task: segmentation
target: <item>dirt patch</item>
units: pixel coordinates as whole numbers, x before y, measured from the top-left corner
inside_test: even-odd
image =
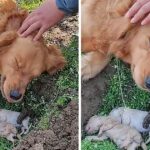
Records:
[[[70,43],[72,36],[77,35],[78,29],[78,15],[74,15],[76,16],[68,16],[66,17],[60,22],[59,27],[58,29],[58,26],[55,26],[51,28],[51,29],[44,34],[44,38],[48,44],[55,44],[61,46],[66,46]]]
[[[102,98],[106,90],[108,83],[108,78],[107,80],[106,75],[110,75],[114,73],[115,70],[114,69],[111,65],[107,65],[109,66],[105,68],[103,72],[98,75],[94,78],[86,82],[82,83],[82,114],[81,118],[82,122],[82,128],[86,123],[88,119],[92,116],[96,114],[96,113],[99,109],[102,103]]]
[[[59,116],[60,117],[53,117],[50,122],[50,128],[49,130],[41,131],[33,131],[22,141],[20,143],[17,147],[12,150],[77,150],[78,148],[78,103],[75,101],[71,101],[68,105],[62,112]]]

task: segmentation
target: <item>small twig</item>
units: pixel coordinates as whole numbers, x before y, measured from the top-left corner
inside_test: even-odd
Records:
[[[123,94],[121,82],[121,74],[119,70],[120,64],[118,58],[117,61],[117,72],[119,79],[119,86],[121,95],[122,101],[125,107],[126,107],[126,106]]]

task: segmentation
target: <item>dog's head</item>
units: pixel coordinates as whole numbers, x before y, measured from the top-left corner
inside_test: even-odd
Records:
[[[102,124],[102,118],[104,118],[96,115],[92,117],[91,117],[88,122],[85,128],[86,133],[89,134],[94,134],[99,131],[100,127]]]
[[[22,16],[16,13],[12,17],[8,17],[12,19],[9,19],[5,20],[6,26],[4,23],[3,27],[3,31],[1,31],[0,38],[0,61],[1,83],[1,90],[4,97],[10,102],[19,102],[23,98],[26,88],[28,84],[33,78],[37,77],[42,73],[46,71],[50,74],[52,74],[61,69],[62,69],[65,63],[65,59],[62,55],[60,50],[52,46],[46,46],[43,42],[42,40],[34,42],[32,39],[32,37],[22,38],[17,34],[17,30],[20,26],[20,18],[22,18]]]
[[[120,58],[131,65],[131,70],[133,78],[138,87],[145,90],[150,91],[150,38],[149,40],[150,34],[150,25],[144,26],[137,25],[127,30],[123,37],[122,37],[116,41],[111,45],[111,48],[116,57]]]
[[[39,76],[42,72],[46,71],[50,74],[54,74],[57,70],[62,69],[65,63],[65,61],[60,51],[54,47],[52,46],[47,47],[42,44],[39,42],[33,42],[30,37],[26,38],[22,38],[18,37],[13,41],[13,43],[8,46],[2,48],[4,54],[1,54],[0,58],[1,60],[1,89],[4,96],[10,102],[17,102],[22,99],[28,84],[32,79]]]
[[[109,31],[113,37],[110,46],[110,52],[114,54],[115,56],[128,63],[131,65],[131,69],[133,78],[136,82],[137,86],[145,90],[150,91],[150,40],[150,25],[141,26],[140,22],[135,24],[131,24],[129,19],[125,18],[124,16],[128,9],[130,8],[133,1],[129,0],[127,1],[118,1],[118,5],[117,6],[112,13],[111,19],[112,21],[111,28],[109,28]]]

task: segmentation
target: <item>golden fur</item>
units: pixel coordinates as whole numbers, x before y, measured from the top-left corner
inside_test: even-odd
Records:
[[[29,82],[34,78],[38,76],[43,72],[47,71],[50,75],[56,72],[64,67],[65,61],[64,57],[62,55],[60,50],[53,46],[49,46],[47,47],[41,38],[39,41],[33,42],[32,39],[32,35],[26,38],[24,38],[20,37],[17,33],[17,31],[20,27],[23,21],[27,16],[28,14],[26,11],[20,10],[16,7],[14,7],[11,10],[7,2],[5,7],[5,5],[4,4],[5,11],[3,11],[4,9],[0,8],[0,63],[1,85],[1,90],[4,97],[10,102],[15,102],[10,96],[10,92],[13,90],[18,90],[20,94],[21,92],[21,97],[17,102],[22,99],[25,92],[25,90]],[[13,4],[11,0],[7,1],[11,4],[9,5]]]
[[[0,0],[0,12],[5,12],[9,10],[10,12],[10,10],[14,10],[16,7],[16,1],[14,0]]]
[[[150,25],[141,26],[140,24],[131,24],[129,20],[124,17],[125,14],[131,6],[135,0],[92,0],[94,1],[88,0],[82,0],[82,29],[81,34],[82,32],[82,49],[85,54],[82,59],[82,78],[85,80],[92,78],[104,68],[108,63],[112,55],[121,59],[125,62],[131,65],[132,74],[135,81],[138,86],[143,89],[149,90],[145,85],[145,80],[150,77],[150,44],[149,40],[150,36]]]

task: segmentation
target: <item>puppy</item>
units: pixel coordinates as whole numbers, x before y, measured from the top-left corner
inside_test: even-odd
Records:
[[[91,141],[102,141],[109,138],[109,139],[113,140],[116,145],[121,149],[134,150],[138,147],[142,147],[144,149],[142,150],[146,150],[147,148],[140,134],[137,130],[126,125],[121,124],[117,121],[111,117],[109,115],[108,117],[102,116],[95,116],[91,117],[87,125],[86,126],[85,131],[86,129],[87,134],[93,134],[99,131],[98,135],[96,136],[88,136],[85,138]]]
[[[25,19],[28,15],[27,11],[17,8],[17,6],[10,9],[8,3],[10,4],[12,0],[3,0],[4,2],[0,10],[0,63],[1,85],[1,89],[2,95],[6,98],[8,102],[12,103],[19,102],[23,99],[26,89],[31,80],[39,76],[44,72],[47,72],[51,75],[55,73],[63,68],[65,64],[65,60],[60,50],[54,46],[46,46],[42,38],[38,41],[33,41],[33,36],[37,33],[33,33],[26,38],[20,37],[17,32],[20,27]]]
[[[6,122],[0,122],[0,136],[5,138],[10,141],[14,143],[14,139],[17,135],[17,131],[14,125],[11,124]]]
[[[17,128],[21,128],[21,134],[19,135],[26,134],[29,132],[29,123],[30,117],[27,116],[24,120],[23,119],[21,124],[19,124],[18,125],[17,120],[20,115],[20,112],[10,111],[11,110],[0,109],[0,122],[5,122],[11,124],[15,127]]]
[[[146,111],[144,111],[133,109],[122,107],[118,107],[120,108],[113,109],[110,113],[109,115],[115,119],[116,120],[123,124],[128,125],[134,128],[140,132],[148,132],[149,134],[150,130],[150,125],[147,129],[143,127],[143,122],[145,118],[148,114],[148,112]]]
[[[144,111],[133,109],[122,107],[118,107],[120,108],[113,109],[110,113],[109,115],[122,124],[129,125],[129,126],[134,128],[138,131],[142,133],[144,132],[149,133],[149,137],[147,141],[146,140],[146,144],[150,142],[150,123],[145,124],[148,126],[144,127],[146,120],[146,119],[148,116],[148,112],[146,111]]]
[[[83,55],[82,60],[82,79],[85,80],[92,78],[104,69],[106,65],[110,62],[112,56],[119,58],[126,63],[130,64],[131,68],[132,75],[134,80],[139,87],[145,90],[150,91],[150,48],[149,40],[150,34],[150,25],[146,25],[142,26],[140,24],[131,24],[129,19],[125,18],[125,14],[134,2],[134,0],[96,0],[93,1],[89,0],[82,0],[81,10],[82,10],[81,14],[82,20],[81,25],[82,45],[82,49],[85,55]]]

